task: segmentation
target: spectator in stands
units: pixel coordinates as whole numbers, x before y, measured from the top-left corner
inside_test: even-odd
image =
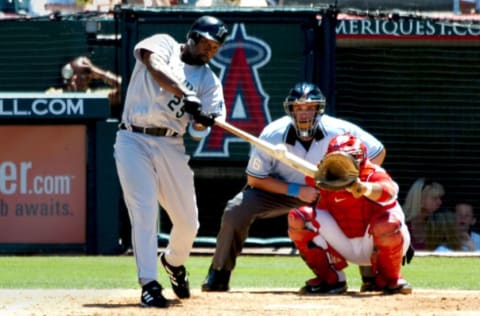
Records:
[[[45,5],[45,1],[43,0],[39,0],[35,1],[30,1],[29,4],[29,9],[28,9],[30,17],[31,16],[41,16],[48,15],[50,12],[46,10]]]
[[[121,77],[96,65],[87,57],[83,56],[79,56],[70,61],[61,68],[61,73],[63,80],[63,84],[61,88],[50,88],[45,93],[80,92],[104,92],[108,94],[111,112],[111,116],[115,118],[120,118],[122,108],[121,97]],[[124,203],[121,193],[119,202],[120,208],[119,212],[120,220],[120,236],[122,243],[122,250],[128,250],[131,246],[131,228],[127,210]],[[96,87],[93,86],[99,82]]]
[[[443,187],[440,183],[431,181],[424,178],[419,178],[413,183],[408,192],[403,207],[406,217],[406,221],[410,231],[412,244],[412,247],[417,250],[425,250],[426,232],[426,225],[432,214],[439,210],[442,204],[442,199],[445,192]]]
[[[459,14],[477,14],[480,10],[480,0],[454,0],[453,3],[453,9],[454,13]]]
[[[196,5],[198,7],[223,7],[227,6],[240,7],[267,7],[269,3],[265,0],[197,0]]]
[[[115,74],[111,72],[101,68],[93,63],[88,57],[80,56],[67,63],[62,67],[61,72],[64,82],[62,89],[55,88],[51,88],[46,93],[62,91],[69,92],[99,92],[104,91],[108,93],[109,100],[111,108],[112,116],[119,117],[121,110],[121,78]],[[93,85],[98,81],[103,82],[103,86],[97,87],[94,90]]]
[[[474,210],[473,205],[466,203],[458,203],[455,207],[456,221],[462,244],[462,248],[466,251],[480,251],[480,234],[472,230],[472,229],[476,222],[476,218],[474,214]]]
[[[151,6],[152,7],[167,7],[172,6],[178,4],[178,1],[176,0],[145,0],[144,3],[147,7]]]
[[[178,4],[179,0],[128,0],[122,2],[125,4],[140,5],[146,7],[166,7],[173,6]]]
[[[83,4],[80,5],[76,0],[43,0],[39,2],[44,2],[44,7],[47,12],[55,12],[57,11],[63,13],[73,13],[83,11]],[[31,2],[36,2],[37,0],[33,1]]]
[[[86,11],[94,11],[107,12],[113,10],[115,5],[121,5],[123,1],[119,0],[92,0],[94,1],[89,1],[85,4],[84,9]]]
[[[456,222],[456,217],[454,213],[450,211],[438,211],[431,215],[426,224],[425,250],[437,252],[462,251],[462,244]]]

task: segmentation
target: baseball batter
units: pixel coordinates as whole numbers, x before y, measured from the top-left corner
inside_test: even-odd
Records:
[[[382,291],[387,294],[408,294],[412,292],[410,285],[402,278],[401,269],[403,258],[406,254],[410,244],[410,237],[403,211],[397,200],[398,186],[383,168],[371,162],[367,157],[368,148],[356,137],[349,134],[337,136],[330,141],[327,153],[340,151],[351,154],[357,162],[360,172],[357,181],[345,189],[335,190],[320,189],[321,196],[315,209],[309,206],[291,209],[288,216],[289,235],[299,250],[301,256],[317,277],[307,281],[305,286],[301,289],[301,293],[340,294],[348,289],[343,269],[347,266],[347,261],[360,265],[371,264],[373,268],[372,285],[369,290]]]
[[[220,230],[217,235],[217,245],[209,271],[205,281],[202,286],[202,291],[228,291],[231,273],[235,266],[237,257],[241,252],[244,242],[248,236],[249,227],[257,218],[269,218],[286,215],[292,207],[316,203],[318,196],[318,189],[307,185],[303,174],[282,163],[258,149],[253,147],[246,171],[247,175],[247,186],[232,199],[228,202],[223,214]],[[284,102],[284,108],[287,115],[267,125],[261,133],[260,138],[275,145],[284,144],[288,151],[316,165],[322,158],[328,148],[328,143],[334,136],[348,132],[356,135],[363,140],[368,148],[369,157],[382,164],[385,154],[385,149],[381,142],[358,126],[346,121],[323,114],[326,106],[326,100],[322,92],[316,85],[306,82],[299,82],[291,89]]]
[[[136,63],[128,87],[122,118],[115,145],[115,158],[119,178],[132,225],[132,245],[137,266],[138,280],[142,287],[141,305],[148,307],[167,307],[167,301],[162,293],[162,287],[157,281],[157,223],[160,204],[166,211],[173,225],[167,250],[160,255],[160,260],[169,276],[173,290],[180,299],[190,297],[189,284],[184,264],[189,256],[199,226],[193,175],[188,163],[189,158],[185,153],[183,136],[187,129],[195,139],[206,136],[216,116],[226,116],[221,82],[209,67],[207,63],[216,53],[227,36],[227,28],[221,20],[210,16],[202,16],[193,23],[187,35],[187,43],[180,44],[167,34],[156,34],[139,42],[134,49]]]

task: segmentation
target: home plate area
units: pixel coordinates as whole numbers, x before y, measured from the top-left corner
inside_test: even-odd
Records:
[[[480,291],[433,290],[423,289],[415,289],[411,295],[384,295],[372,293],[360,293],[356,291],[350,291],[342,295],[298,295],[295,289],[235,289],[229,292],[203,292],[193,289],[191,299],[178,300],[170,289],[166,289],[164,293],[170,303],[169,309],[161,310],[139,307],[140,293],[139,289],[24,289],[0,289],[0,315],[5,316],[39,315],[58,316],[73,315],[77,316],[90,315],[100,316],[113,315],[123,316],[138,315],[204,315],[208,316],[249,315],[299,315],[304,316],[325,314],[334,316],[381,315],[461,316],[480,315]]]

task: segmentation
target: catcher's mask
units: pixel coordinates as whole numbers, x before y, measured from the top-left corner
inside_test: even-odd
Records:
[[[341,151],[349,154],[354,157],[357,162],[359,166],[363,166],[367,158],[367,149],[365,145],[359,139],[354,136],[350,134],[344,134],[342,135],[338,135],[331,139],[328,146],[327,152],[326,154],[337,151]]]
[[[290,91],[283,104],[285,112],[291,117],[298,137],[303,138],[309,138],[313,136],[315,131],[316,125],[319,115],[323,114],[326,106],[326,100],[320,89],[314,84],[306,82],[299,82]],[[298,108],[302,105],[310,105],[307,109]],[[311,105],[314,105],[313,110],[311,110]],[[294,105],[298,105],[296,110]]]

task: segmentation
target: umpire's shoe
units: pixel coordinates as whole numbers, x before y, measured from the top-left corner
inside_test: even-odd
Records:
[[[216,270],[210,267],[209,272],[201,288],[205,292],[222,292],[229,291],[229,282],[231,274],[231,271],[223,270]]]
[[[160,258],[161,262],[165,269],[170,279],[171,284],[174,292],[178,298],[182,299],[190,297],[189,283],[186,270],[183,265],[176,267],[171,265],[166,261],[164,253],[161,253]]]
[[[153,307],[164,308],[168,306],[167,300],[162,294],[162,287],[158,282],[154,280],[142,286],[141,306],[146,307]]]
[[[362,284],[360,288],[360,292],[380,292],[383,290],[378,286],[377,285],[375,279],[375,277],[362,277]]]

